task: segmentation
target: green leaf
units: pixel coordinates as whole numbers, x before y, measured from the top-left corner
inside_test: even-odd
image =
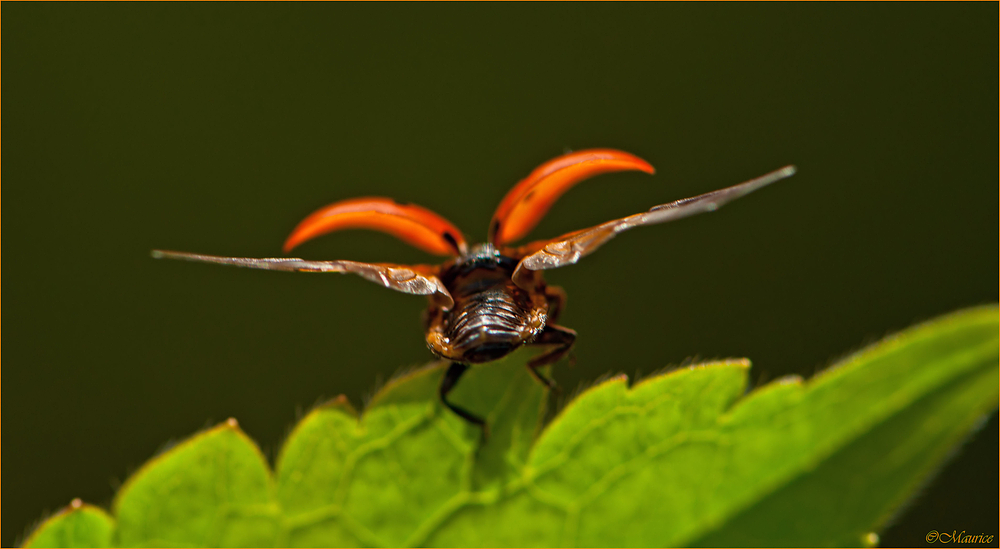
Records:
[[[878,543],[877,532],[981,420],[990,408],[996,408],[998,387],[996,309],[983,315],[982,344],[960,340],[956,331],[946,334],[947,325],[937,325],[939,338],[887,342],[845,364],[845,368],[868,368],[887,371],[891,362],[905,378],[907,366],[923,362],[950,378],[920,379],[923,369],[911,368],[911,383],[919,392],[902,388],[892,392],[890,378],[872,379],[868,398],[852,399],[851,406],[866,400],[868,409],[885,418],[785,485],[727,521],[726,525],[693,543],[699,546],[853,546]],[[836,395],[851,391],[853,373],[834,371],[821,383],[841,386],[820,397],[809,394],[823,388],[805,388],[804,402],[796,410],[813,417],[824,413],[820,408],[826,406],[832,416],[842,404],[835,400]],[[859,433],[857,425],[849,430]],[[949,328],[959,328],[957,321]]]
[[[24,547],[106,547],[111,546],[114,521],[106,512],[99,508],[82,503],[79,499],[75,499],[68,507],[44,521],[24,543]]]
[[[955,313],[881,341],[807,381],[786,378],[746,394],[748,361],[730,360],[680,369],[630,386],[623,375],[581,393],[540,435],[537,430],[544,411],[545,393],[524,367],[528,352],[470,370],[452,394],[454,402],[487,419],[492,432],[484,445],[481,432],[441,406],[436,394],[445,365],[435,364],[394,379],[378,393],[360,418],[343,397],[312,411],[296,427],[280,453],[273,480],[258,449],[231,422],[201,434],[158,457],[131,478],[114,503],[118,525],[113,542],[123,545],[271,546],[369,545],[492,546],[855,545],[877,541],[875,534],[986,413],[997,406],[1000,323],[996,306]],[[28,542],[67,546],[79,537],[54,537],[61,514],[45,523]]]
[[[440,406],[436,393],[445,365],[436,364],[395,379],[376,395],[360,421],[343,398],[311,412],[296,428],[285,445],[277,464],[278,498],[287,518],[289,546],[331,545],[420,545],[454,512],[485,491],[495,491],[521,473],[543,411],[544,391],[523,366],[530,353],[522,352],[468,373],[448,397],[455,403],[486,419],[490,426],[489,443],[481,445],[482,432]]]
[[[202,546],[217,547],[273,545],[278,537],[280,511],[274,503],[272,481],[266,461],[255,444],[240,431],[234,419],[194,436],[149,462],[128,480],[115,499],[113,507],[117,522],[117,544],[126,547]]]
[[[428,542],[432,545],[501,544],[521,545],[678,546],[701,542],[707,545],[858,545],[907,496],[979,417],[997,406],[998,312],[994,306],[962,312],[891,337],[833,367],[807,383],[792,378],[773,383],[739,400],[745,388],[747,364],[732,362],[698,366],[646,380],[629,389],[624,378],[613,379],[581,396],[547,429],[532,452],[520,487],[512,486],[508,498],[496,505],[464,508]]]

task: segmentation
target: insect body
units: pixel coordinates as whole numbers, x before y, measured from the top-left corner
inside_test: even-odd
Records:
[[[504,197],[490,223],[487,243],[469,247],[460,231],[444,218],[426,209],[385,198],[360,198],[333,203],[311,214],[296,227],[283,245],[286,253],[303,242],[333,231],[357,227],[383,231],[432,254],[452,256],[448,261],[438,266],[336,261],[313,261],[294,258],[253,258],[225,257],[156,250],[152,256],[282,271],[353,273],[400,292],[429,296],[429,305],[423,317],[427,343],[433,353],[452,362],[439,387],[442,403],[464,419],[484,427],[484,420],[449,402],[447,396],[469,366],[498,359],[524,345],[546,346],[546,350],[528,362],[529,371],[550,389],[555,385],[536,371],[539,367],[554,363],[567,354],[575,341],[576,332],[556,324],[566,296],[559,288],[546,285],[541,271],[573,264],[621,232],[642,225],[661,223],[716,209],[726,203],[795,173],[792,165],[735,186],[653,207],[644,212],[550,239],[517,246],[511,245],[529,233],[561,195],[584,179],[606,172],[633,170],[654,173],[652,166],[634,155],[611,149],[590,149],[567,154],[539,166]]]

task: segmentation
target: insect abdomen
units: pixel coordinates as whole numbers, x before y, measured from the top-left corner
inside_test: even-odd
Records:
[[[532,311],[528,302],[505,285],[501,284],[488,289],[474,292],[457,298],[453,312],[449,317],[445,334],[451,345],[463,362],[478,363],[495,360],[509,353],[534,337],[544,324],[544,316],[539,326],[538,314]]]

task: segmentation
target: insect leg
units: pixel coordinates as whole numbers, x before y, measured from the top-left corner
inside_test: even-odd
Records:
[[[441,401],[444,405],[454,413],[468,422],[480,427],[483,431],[484,438],[487,436],[488,430],[485,420],[460,407],[453,404],[447,400],[447,396],[457,383],[460,378],[470,366],[456,362],[452,362],[442,379],[439,389],[439,393]]]
[[[545,296],[548,303],[547,323],[551,324],[557,322],[562,311],[565,308],[567,300],[567,293],[561,287],[553,286],[547,286],[545,289]]]
[[[531,359],[527,365],[533,376],[551,390],[558,391],[554,381],[543,376],[537,371],[538,368],[555,363],[567,354],[575,342],[576,334],[574,330],[553,324],[548,324],[530,345],[555,345],[555,347]]]

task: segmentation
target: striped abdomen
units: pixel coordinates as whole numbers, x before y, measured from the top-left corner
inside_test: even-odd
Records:
[[[500,358],[534,339],[545,326],[548,306],[543,296],[533,296],[512,282],[511,276],[518,263],[515,259],[501,255],[489,244],[474,247],[470,254],[445,267],[441,274],[441,280],[454,299],[454,305],[447,310],[432,305],[425,318],[428,345],[435,354],[454,361],[468,364],[488,362]]]
[[[445,334],[456,352],[462,356],[465,361],[473,363],[487,362],[504,356],[535,336],[540,327],[533,326],[539,322],[533,317],[530,302],[526,299],[518,299],[518,295],[505,285],[501,284],[489,289],[463,296],[456,300],[456,305],[446,319]]]

